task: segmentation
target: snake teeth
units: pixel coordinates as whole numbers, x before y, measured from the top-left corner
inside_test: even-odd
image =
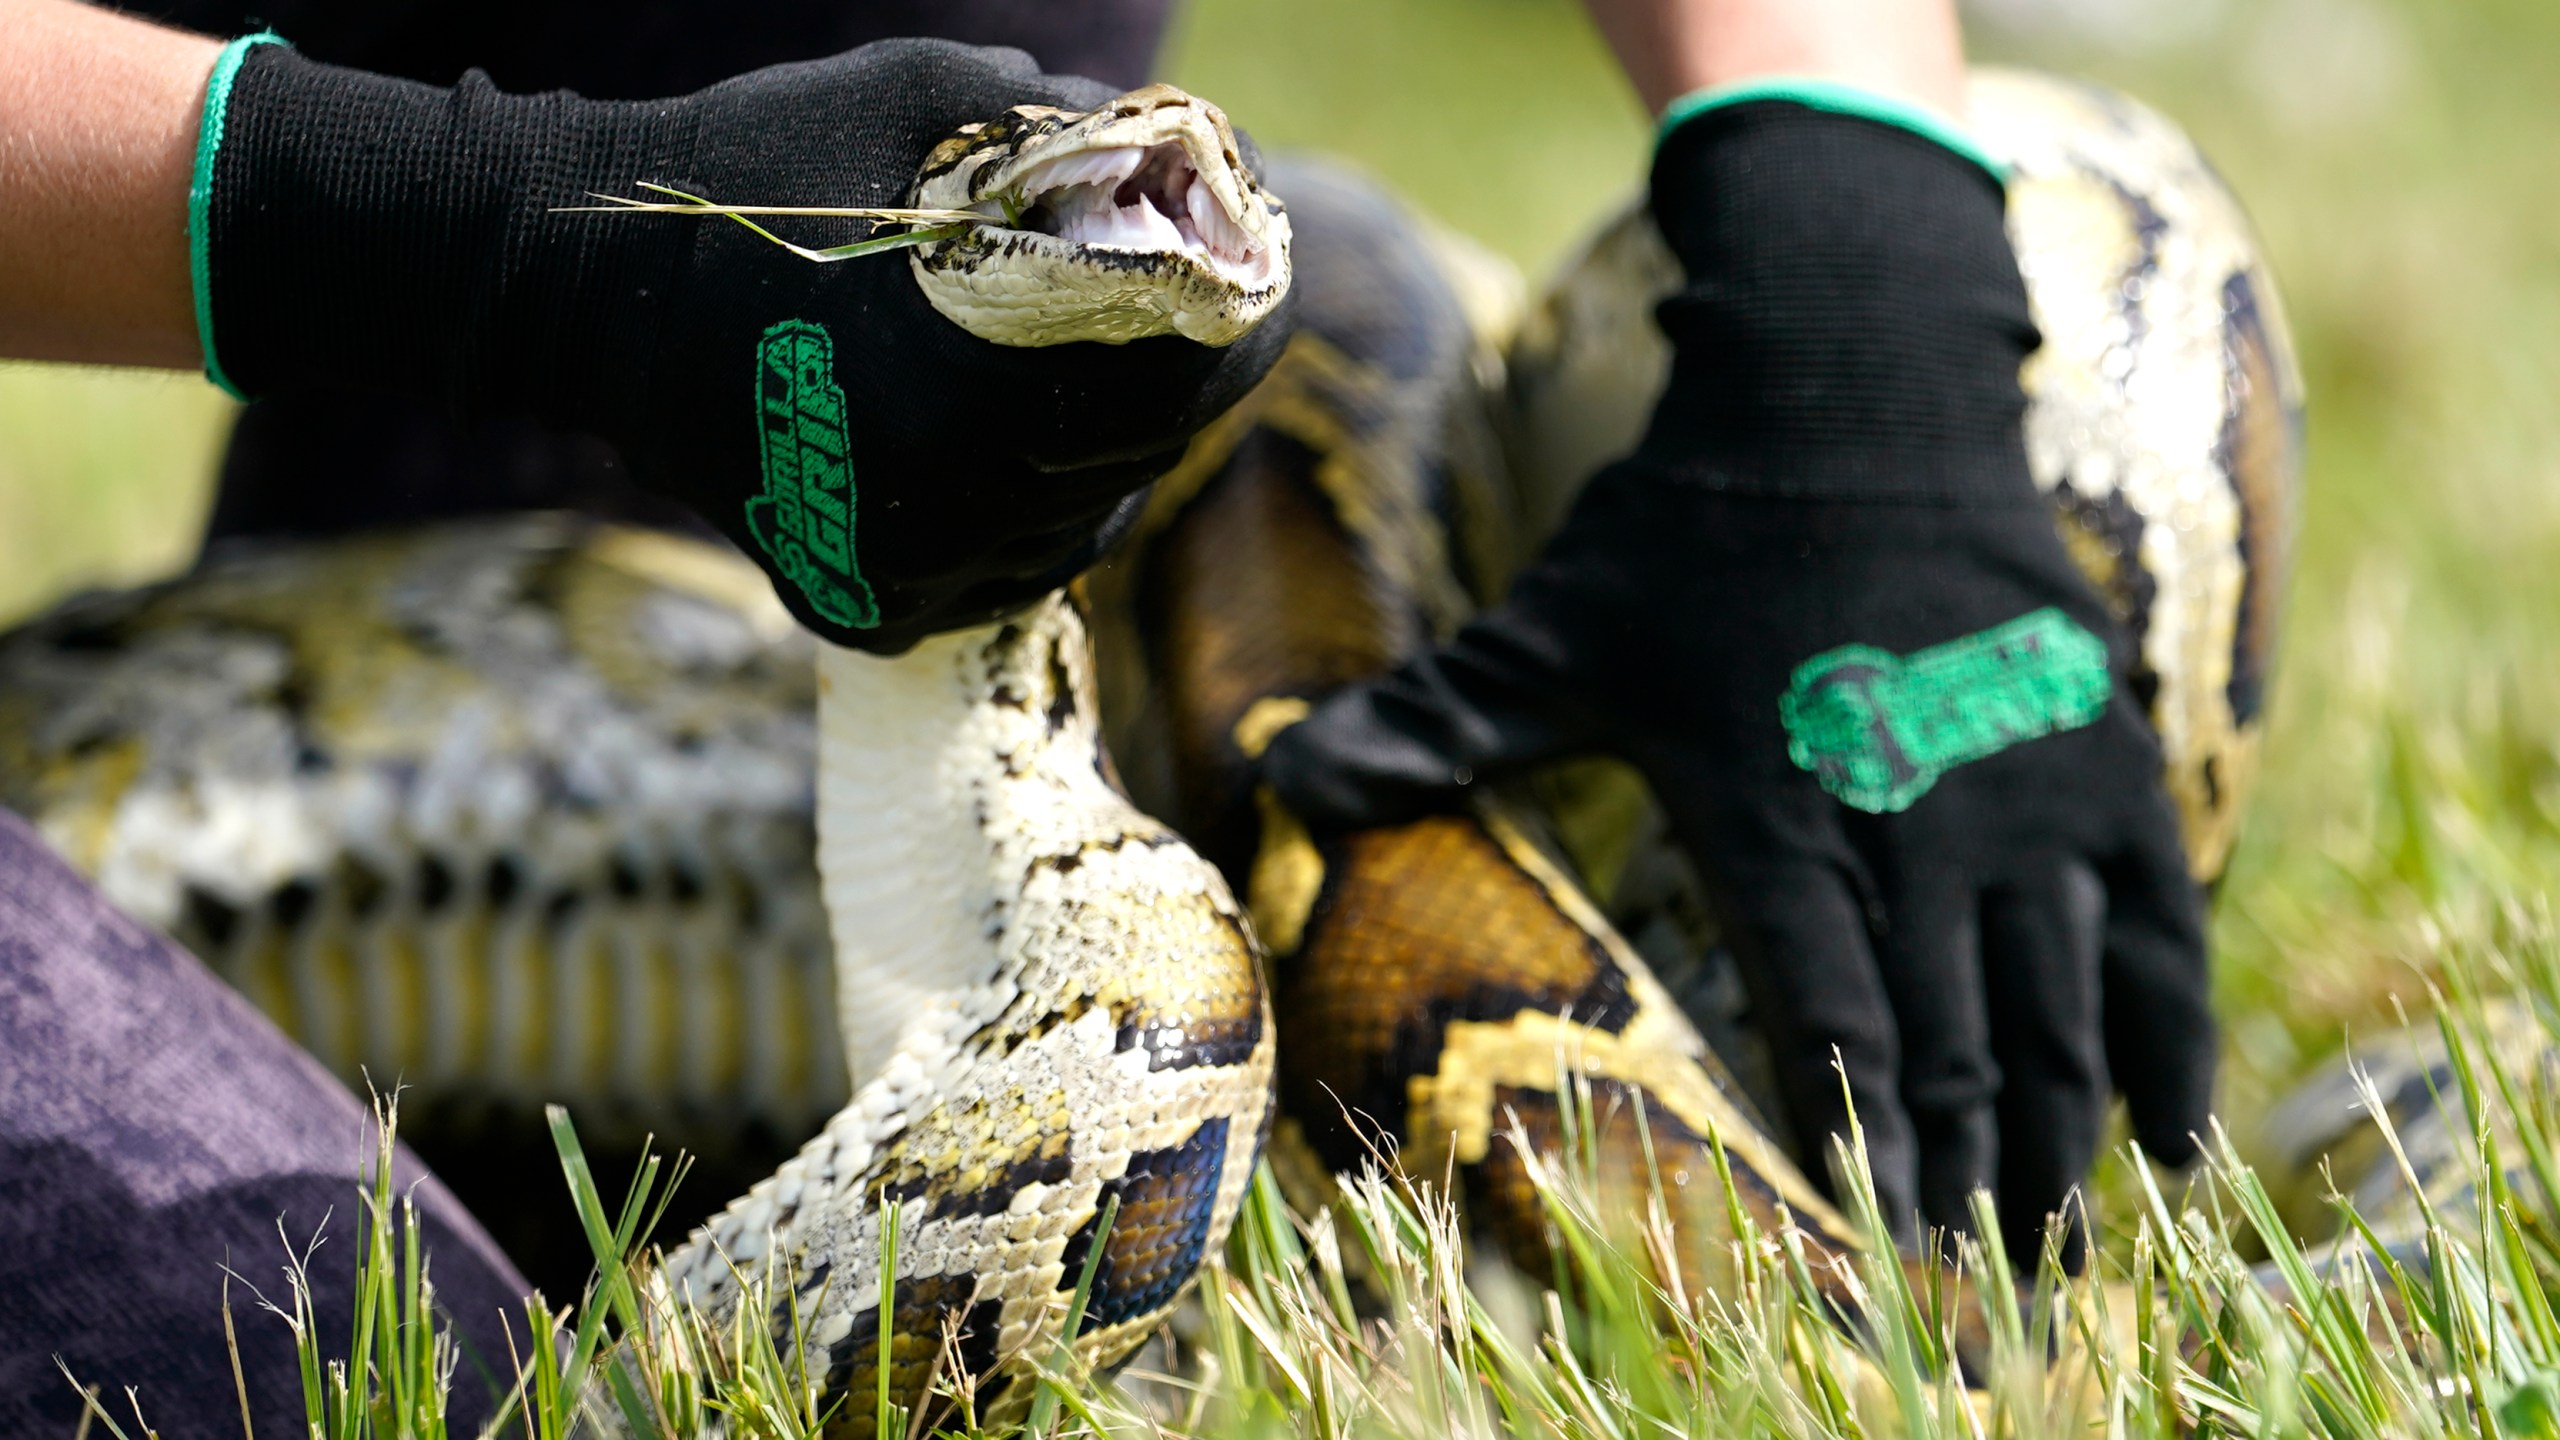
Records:
[[[1086,114],[1022,106],[1005,119],[968,128],[937,147],[919,175],[914,198],[920,207],[973,210],[992,222],[910,252],[915,275],[936,309],[981,338],[1008,345],[1041,345],[1076,339],[1116,343],[1174,332],[1211,345],[1231,344],[1277,307],[1289,284],[1289,221],[1244,163],[1235,134],[1217,108],[1171,86],[1136,90]]]
[[[1240,187],[1213,185],[1180,142],[1169,141],[1146,147],[1118,146],[1039,162],[1018,182],[1031,203],[1033,226],[1072,242],[1121,248],[1178,251],[1200,256],[1241,283],[1259,285],[1267,280],[1272,247],[1247,229],[1229,207],[1241,197]]]
[[[1238,219],[1228,206],[1243,197],[1241,187],[1214,185],[1179,140],[1147,146],[1115,146],[1040,160],[1015,181],[1023,227],[1089,248],[1173,254],[1200,261],[1239,286],[1257,290],[1269,283],[1275,258],[1273,248]],[[990,201],[981,210],[997,213]]]

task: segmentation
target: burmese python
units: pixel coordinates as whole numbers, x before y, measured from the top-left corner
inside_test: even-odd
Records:
[[[1273,952],[1283,1120],[1275,1162],[1302,1175],[1350,1168],[1390,1141],[1411,1173],[1436,1177],[1454,1160],[1477,1216],[1541,1275],[1544,1214],[1510,1128],[1549,1148],[1579,1124],[1558,1093],[1559,1062],[1580,1067],[1596,1123],[1579,1126],[1608,1210],[1641,1213],[1657,1169],[1691,1239],[1679,1256],[1691,1287],[1716,1281],[1726,1222],[1710,1137],[1723,1140],[1753,1220],[1774,1231],[1781,1205],[1819,1249],[1860,1243],[1776,1144],[1679,1005],[1531,831],[1552,821],[1581,875],[1631,929],[1654,920],[1664,897],[1625,885],[1633,826],[1621,807],[1541,816],[1508,805],[1311,844],[1253,799],[1248,753],[1309,696],[1395,662],[1449,626],[1558,519],[1580,479],[1633,444],[1668,362],[1648,314],[1678,275],[1641,210],[1606,229],[1505,348],[1465,318],[1500,308],[1469,289],[1475,266],[1351,262],[1329,252],[1428,256],[1433,248],[1382,201],[1323,177],[1281,174],[1301,237],[1301,333],[1279,368],[1159,489],[1132,560],[1097,573],[1103,613],[1131,612],[1144,659],[1115,670],[1105,704],[1151,679],[1153,695],[1114,739],[1120,754],[1170,757],[1169,785],[1139,792],[1249,885],[1257,925]],[[2012,228],[2046,344],[2027,370],[2029,456],[2071,549],[2142,644],[2137,689],[2154,707],[2198,877],[2219,876],[2251,776],[2297,476],[2299,387],[2270,284],[2238,207],[2175,128],[2120,96],[2031,77],[1986,73],[1974,87],[1974,126],[2012,168]],[[1469,472],[1490,450],[1462,379],[1485,368],[1491,352],[1508,360],[1494,427],[1508,432],[1508,475]]]
[[[123,903],[186,941],[333,1063],[500,1104],[567,1096],[689,1141],[755,1117],[790,1138],[845,1097],[835,1042],[866,1083],[803,1151],[713,1224],[731,1259],[763,1264],[768,1235],[813,1302],[810,1361],[832,1389],[868,1396],[881,1322],[869,1305],[881,1195],[905,1217],[892,1346],[900,1396],[914,1396],[949,1318],[996,1408],[1023,1398],[1002,1362],[1041,1342],[1116,1196],[1084,1345],[1106,1359],[1154,1325],[1226,1225],[1263,1132],[1276,1037],[1289,1162],[1351,1163],[1373,1133],[1402,1139],[1420,1174],[1455,1160],[1482,1219],[1523,1251],[1541,1242],[1524,1166],[1497,1132],[1557,1133],[1559,1054],[1576,1058],[1602,1118],[1603,1184],[1632,1180],[1648,1143],[1675,1190],[1707,1181],[1718,1136],[1759,1219],[1783,1202],[1819,1247],[1860,1243],[1763,1131],[1683,1012],[1521,815],[1494,808],[1311,845],[1252,792],[1248,753],[1307,696],[1409,655],[1500,584],[1594,461],[1625,445],[1661,377],[1646,309],[1668,263],[1639,215],[1610,229],[1539,310],[1522,318],[1489,273],[1357,183],[1309,167],[1274,180],[1293,203],[1304,326],[1277,370],[1160,485],[1138,544],[1093,577],[1101,713],[1134,789],[1246,888],[1274,962],[1276,1026],[1266,1024],[1251,935],[1213,870],[1113,791],[1079,613],[1062,600],[887,662],[819,647],[819,720],[809,719],[808,652],[744,563],[691,542],[551,517],[516,517],[319,547],[220,554],[174,585],[75,603],[0,642],[0,792]],[[1975,125],[2015,167],[2012,219],[2046,345],[2029,369],[2031,453],[2075,551],[2141,638],[2199,875],[2218,871],[2246,784],[2294,484],[2297,385],[2273,296],[2236,207],[2174,128],[2123,99],[2038,79],[1985,77]],[[1024,114],[961,136],[927,168],[924,202],[938,174],[1017,184],[1035,163],[1145,119],[1203,173],[1235,164],[1213,112],[1159,87],[1089,118]],[[1214,263],[1119,263],[1082,298],[1123,327],[1250,292]],[[1012,254],[1073,267],[1055,215],[914,255],[918,275]],[[1621,843],[1573,850],[1599,891],[1627,901]],[[718,1303],[726,1284],[699,1243],[668,1274]],[[1682,1267],[1712,1283],[1714,1222],[1697,1226]],[[830,1005],[817,914],[821,875],[840,993]]]
[[[537,522],[512,521],[305,552],[217,558],[174,588],[71,607],[9,640],[5,757],[14,802],[139,913],[173,927],[337,1058],[539,1096],[560,1075],[653,1101],[802,1104],[850,1071],[862,1083],[798,1154],[694,1233],[657,1271],[667,1295],[691,1297],[716,1332],[749,1300],[825,1405],[882,1391],[915,1406],[939,1372],[972,1376],[982,1420],[1020,1412],[1056,1345],[1068,1294],[1091,1280],[1074,1346],[1097,1364],[1121,1357],[1151,1331],[1233,1220],[1267,1128],[1274,1042],[1250,927],[1214,870],[1113,790],[1099,737],[1083,621],[1056,595],[1006,621],[936,638],[893,660],[817,646],[816,803],[808,799],[810,719],[786,705],[770,599],[740,604],[737,562],[696,545],[622,533],[545,546]],[[1147,87],[1082,115],[1031,106],[961,129],[921,164],[919,207],[987,206],[987,223],[902,258],[945,316],[998,344],[1243,334],[1289,287],[1286,214],[1263,196],[1220,112],[1169,87]],[[777,890],[770,858],[804,837],[811,812],[837,985],[829,1008],[806,965],[807,872]],[[884,1308],[880,1225],[898,1214],[894,1305]],[[733,955],[687,942],[734,921],[753,938]],[[807,1037],[831,1008],[843,1065]],[[854,1405],[835,1426],[867,1433],[873,1410]]]

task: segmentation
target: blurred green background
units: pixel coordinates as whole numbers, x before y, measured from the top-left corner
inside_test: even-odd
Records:
[[[2540,906],[2560,865],[2560,675],[2549,661],[2560,590],[2560,190],[2560,5],[2537,0],[1981,0],[1968,14],[1976,56],[2077,72],[2141,94],[2188,125],[2259,218],[2303,350],[2311,399],[2311,486],[2262,799],[2216,913],[2224,995],[2237,1051],[2235,1110],[2354,1023],[2377,1022],[2392,991],[2414,996],[2435,925],[2493,925],[2502,907]],[[1323,148],[1367,165],[1431,212],[1543,276],[1638,180],[1646,154],[1644,121],[1572,0],[1192,0],[1168,54],[1168,77],[1218,99],[1267,144]],[[190,553],[227,407],[202,381],[0,366],[0,620],[24,613],[69,588],[166,572]]]

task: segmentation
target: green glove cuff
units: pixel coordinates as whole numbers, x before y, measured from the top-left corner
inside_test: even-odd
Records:
[[[2008,168],[1989,154],[1975,139],[1947,118],[1918,105],[1847,83],[1800,76],[1770,76],[1704,88],[1678,97],[1665,108],[1656,131],[1656,150],[1676,129],[1694,117],[1726,106],[1756,101],[1786,101],[1821,111],[1858,117],[1900,128],[1932,141],[1977,164],[2005,185]]]
[[[270,31],[239,37],[222,48],[209,75],[188,200],[188,237],[194,310],[206,377],[235,400],[247,400],[221,367],[214,341],[210,287],[209,236],[207,217],[215,159],[220,149],[231,90],[239,70],[250,49],[261,44],[286,44],[281,37]]]

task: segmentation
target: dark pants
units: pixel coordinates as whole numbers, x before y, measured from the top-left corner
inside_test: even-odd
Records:
[[[70,1436],[81,1402],[53,1361],[58,1353],[83,1385],[98,1385],[134,1434],[120,1391],[137,1386],[145,1417],[169,1440],[241,1434],[221,1311],[225,1268],[257,1433],[299,1434],[302,1408],[289,1332],[249,1287],[282,1303],[286,1235],[298,1249],[324,1233],[312,1266],[322,1334],[334,1352],[346,1344],[358,1227],[357,1169],[375,1152],[368,1113],[347,1089],[190,955],[113,909],[15,816],[0,810],[0,1435]],[[509,1372],[502,1311],[523,1343],[522,1277],[457,1202],[404,1151],[396,1178],[418,1204],[436,1286],[467,1349],[456,1384],[458,1432],[467,1434],[489,1410],[481,1370],[501,1379]],[[560,1187],[557,1174],[533,1174],[527,1184]]]

